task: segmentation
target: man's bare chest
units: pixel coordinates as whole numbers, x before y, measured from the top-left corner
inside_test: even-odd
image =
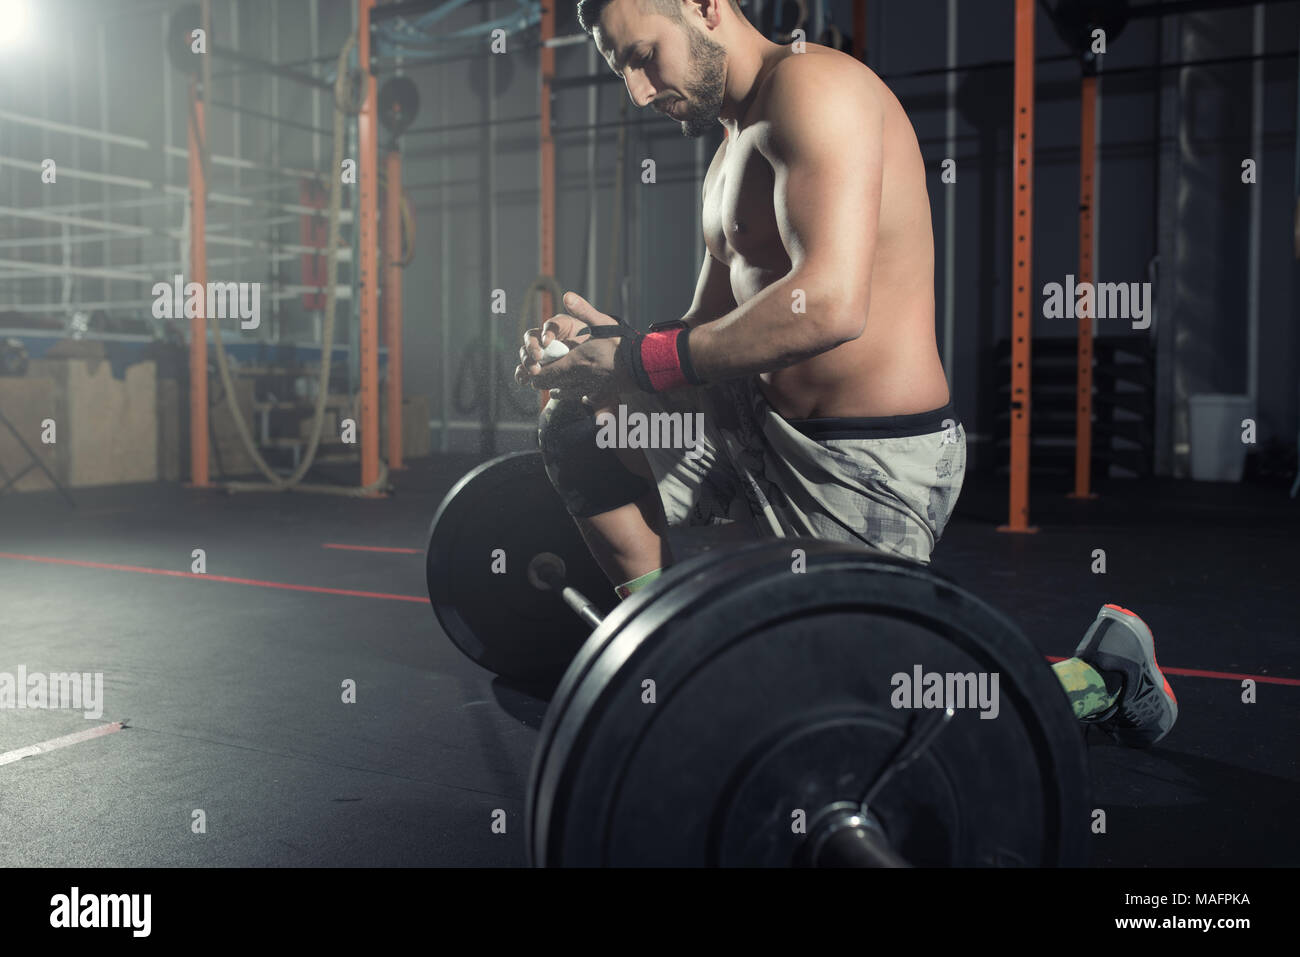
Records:
[[[766,267],[775,259],[785,259],[774,207],[774,174],[771,166],[761,153],[747,145],[743,133],[737,143],[729,144],[706,178],[702,217],[705,242],[714,257],[729,265],[737,265],[737,258],[751,265]]]

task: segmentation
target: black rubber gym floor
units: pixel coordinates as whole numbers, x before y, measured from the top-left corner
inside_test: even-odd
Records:
[[[0,866],[207,866],[523,865],[524,792],[544,701],[500,681],[463,658],[439,632],[425,594],[423,540],[440,497],[476,460],[447,456],[417,463],[396,477],[397,495],[377,501],[307,495],[240,494],[159,484],[78,491],[75,511],[47,492],[0,497],[0,672],[103,672],[105,709],[98,719],[58,710],[0,711]],[[1109,482],[1096,502],[1070,502],[1056,488],[1035,488],[1032,506],[1037,535],[1006,535],[995,530],[1006,514],[1005,479],[970,477],[934,565],[1014,618],[1046,657],[1068,657],[1102,603],[1117,601],[1148,621],[1181,708],[1178,724],[1166,740],[1146,753],[1117,747],[1094,732],[1089,740],[1095,807],[1105,811],[1105,831],[1093,837],[1093,866],[1295,866],[1300,835],[1292,822],[1300,800],[1300,669],[1297,665],[1300,505],[1277,486],[1209,485],[1173,481]],[[191,574],[193,549],[205,550],[206,574]],[[496,809],[506,811],[507,833],[491,829]],[[356,682],[356,704],[342,703],[348,680]],[[1106,574],[1093,573],[1097,548],[1105,552]],[[1245,679],[1255,681],[1254,703],[1243,702]],[[192,832],[197,811],[206,819],[206,833]]]

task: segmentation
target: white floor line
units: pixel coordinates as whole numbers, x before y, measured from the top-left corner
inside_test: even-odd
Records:
[[[15,762],[24,758],[55,750],[118,731],[125,726],[119,722],[113,722],[25,747],[0,754],[0,766]]]

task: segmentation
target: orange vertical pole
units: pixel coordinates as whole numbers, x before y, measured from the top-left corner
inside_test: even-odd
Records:
[[[1035,53],[1035,0],[1015,0],[1014,134],[1013,297],[1011,368],[1011,427],[1009,520],[1000,530],[1016,532],[1034,531],[1029,524],[1030,433],[1032,306],[1032,267],[1033,133]]]
[[[376,87],[370,68],[370,15],[375,0],[358,0],[358,63],[363,85],[363,105],[358,117],[358,127],[360,190],[356,214],[359,218],[358,227],[360,311],[361,485],[368,486],[379,478],[378,303],[380,280],[378,265],[378,224],[377,169],[378,157]],[[328,343],[321,361],[329,361]]]
[[[543,3],[540,24],[540,38],[542,45],[540,55],[540,118],[539,123],[540,147],[540,275],[555,276],[554,232],[555,214],[555,147],[552,131],[552,91],[551,82],[555,73],[555,51],[547,42],[555,37],[556,26],[554,4]],[[542,290],[540,297],[543,317],[553,315],[559,304],[552,302],[549,291]],[[549,400],[549,391],[541,391],[538,399],[543,408]]]
[[[385,155],[386,186],[384,218],[384,244],[385,278],[383,299],[386,343],[388,350],[388,365],[386,399],[388,414],[388,462],[390,470],[403,468],[402,417],[403,385],[402,374],[402,268],[399,264],[402,256],[401,204],[402,200],[402,173],[401,154],[394,148]]]
[[[195,79],[189,86],[190,105],[187,142],[188,150],[188,177],[190,196],[190,249],[189,280],[206,288],[206,255],[205,234],[206,187],[202,147],[206,140],[205,104],[198,94],[198,83]],[[190,319],[190,397],[190,476],[192,486],[206,487],[210,484],[208,434],[208,394],[205,304],[199,315]]]
[[[1093,341],[1093,318],[1091,309],[1083,309],[1078,314],[1076,451],[1075,462],[1075,486],[1071,497],[1090,498],[1092,435]],[[1093,174],[1095,159],[1096,75],[1085,75],[1082,82],[1081,98],[1080,207],[1078,284],[1092,283],[1094,270],[1093,257]]]

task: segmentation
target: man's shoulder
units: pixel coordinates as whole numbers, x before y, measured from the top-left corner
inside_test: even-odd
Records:
[[[762,109],[779,111],[808,105],[815,96],[819,102],[833,102],[858,96],[872,89],[874,76],[870,69],[852,57],[829,48],[810,45],[804,53],[790,52],[776,63],[765,79],[760,97]]]
[[[806,53],[789,53],[771,69],[755,102],[750,124],[756,128],[758,149],[766,154],[788,136],[806,137],[811,129],[821,129],[836,135],[851,133],[854,127],[854,117],[864,118],[880,106],[878,79],[864,64],[838,51],[810,45]]]

